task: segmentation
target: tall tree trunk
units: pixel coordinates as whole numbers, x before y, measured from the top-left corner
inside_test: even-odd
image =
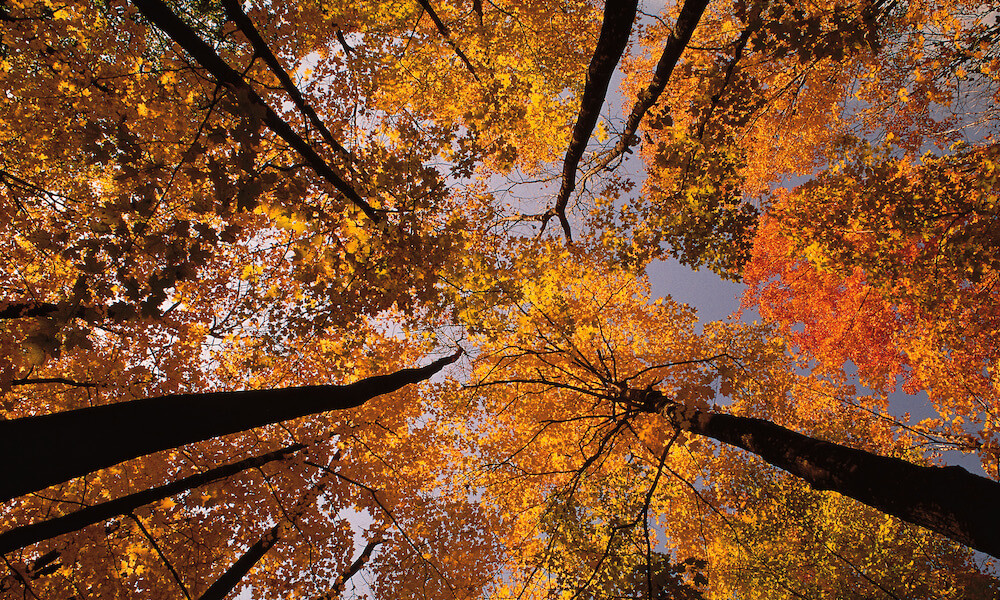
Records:
[[[239,558],[223,575],[219,577],[207,591],[199,597],[199,600],[224,600],[235,587],[278,540],[281,532],[280,525],[272,528],[266,533]]]
[[[302,444],[295,444],[272,452],[224,465],[162,485],[88,507],[54,518],[25,525],[0,533],[0,555],[98,523],[127,514],[140,507],[230,476],[252,468],[260,467],[271,462],[285,458],[307,447]]]
[[[764,420],[710,412],[686,411],[678,407],[673,409],[673,420],[681,429],[739,447],[759,456],[767,462],[804,480],[817,489],[834,491],[908,522],[928,528],[961,543],[1000,558],[1000,483],[971,473],[958,466],[941,467],[916,465],[894,457],[886,457],[806,436]]]
[[[460,351],[420,368],[404,369],[391,374],[375,376],[347,385],[324,385],[264,390],[171,395],[0,422],[0,462],[3,466],[0,478],[0,501],[5,501],[130,459],[183,445],[317,413],[354,408],[373,398],[429,378],[459,357]]]
[[[576,172],[588,142],[598,121],[611,79],[629,39],[638,7],[638,0],[606,0],[601,30],[595,51],[588,68],[587,77],[580,103],[580,107],[565,156],[562,174],[562,183],[553,208],[546,212],[542,221],[542,229],[552,217],[557,217],[563,228],[567,240],[571,240],[571,230],[566,214],[568,202],[576,184]]]

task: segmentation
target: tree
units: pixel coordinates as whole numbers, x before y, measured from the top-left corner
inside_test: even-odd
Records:
[[[849,151],[843,162],[785,196],[771,208],[770,222],[762,228],[746,278],[752,286],[748,298],[758,301],[762,314],[781,323],[786,332],[798,322],[806,326],[799,332],[786,334],[804,354],[816,357],[825,368],[836,369],[848,359],[857,366],[863,382],[876,389],[893,389],[899,376],[910,391],[926,391],[942,419],[924,422],[925,429],[951,437],[968,451],[977,451],[987,472],[996,473],[995,436],[989,410],[996,397],[995,384],[996,266],[995,147],[959,148],[939,158],[929,154],[920,159],[892,156],[888,148],[878,152],[864,145]]]
[[[788,349],[806,349],[787,325],[698,324],[693,310],[650,297],[642,273],[651,260],[669,255],[732,278],[764,272],[766,260],[790,273],[800,253],[815,264],[831,301],[877,289],[877,311],[947,344],[905,345],[906,357],[941,394],[940,407],[964,416],[962,382],[951,384],[945,373],[986,363],[990,337],[967,332],[968,315],[991,315],[992,147],[981,144],[921,163],[847,142],[886,126],[908,153],[926,140],[950,142],[963,119],[993,124],[992,111],[961,118],[962,106],[994,94],[997,31],[975,3],[679,3],[653,18],[628,2],[410,2],[253,4],[147,0],[54,4],[8,0],[0,3],[0,83],[8,101],[0,109],[0,239],[11,268],[0,274],[0,377],[5,455],[11,457],[0,540],[22,539],[5,550],[4,592],[49,597],[93,596],[224,597],[238,587],[278,595],[336,597],[362,575],[378,596],[699,597],[992,596],[997,584],[961,542],[996,554],[993,516],[970,504],[990,502],[996,482],[934,464],[921,436],[944,434],[989,448],[990,420],[978,431],[900,427],[883,398],[855,394],[836,359],[804,372]],[[903,211],[909,190],[939,189],[920,210],[963,214],[964,238],[941,220]],[[845,209],[862,225],[898,232],[911,246],[839,234]],[[624,118],[602,116],[613,73],[624,70]],[[794,193],[771,191],[773,181],[820,167],[823,173]],[[924,239],[947,239],[947,259],[912,260]],[[875,356],[900,356],[901,338],[867,340]],[[646,172],[641,196],[626,157],[637,147]],[[963,498],[935,482],[946,477],[983,491]],[[806,307],[819,292],[792,290],[789,305]],[[910,497],[872,485],[902,483],[912,473]],[[781,259],[762,259],[769,244],[794,249]],[[445,352],[450,355],[418,370],[404,370]],[[901,207],[885,226],[885,205]],[[442,377],[416,384],[454,361]],[[990,379],[973,386],[981,401]]]

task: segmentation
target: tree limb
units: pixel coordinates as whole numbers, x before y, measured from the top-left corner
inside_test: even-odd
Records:
[[[99,384],[91,382],[80,382],[66,378],[58,377],[52,377],[48,378],[33,378],[15,379],[10,382],[11,387],[30,385],[47,384],[62,384],[74,387],[89,388],[99,387]]]
[[[0,555],[46,540],[54,538],[115,517],[128,514],[140,507],[219,480],[252,468],[257,468],[274,461],[281,460],[305,448],[305,444],[294,444],[275,451],[214,468],[201,473],[95,505],[86,507],[62,516],[22,526],[0,533]]]
[[[237,560],[223,575],[219,577],[207,591],[200,596],[198,600],[224,600],[255,565],[280,538],[281,530],[281,525],[279,524],[268,531]]]
[[[566,213],[569,198],[575,188],[576,172],[586,146],[598,121],[611,78],[627,44],[637,10],[638,0],[606,0],[601,31],[588,71],[580,108],[565,157],[562,173],[562,184],[553,207],[541,218],[543,231],[551,217],[557,217],[568,241],[573,238]]]
[[[769,463],[806,481],[818,490],[830,490],[852,498],[880,511],[934,531],[977,550],[1000,557],[1000,513],[995,508],[1000,505],[1000,483],[975,475],[958,466],[923,466],[809,437],[765,420],[684,408],[663,397],[660,404],[678,429],[712,438],[755,454]]]
[[[586,178],[606,167],[616,158],[624,154],[637,140],[636,134],[639,124],[646,113],[657,101],[665,89],[673,70],[687,45],[708,3],[708,0],[686,0],[680,12],[673,31],[669,36],[655,70],[653,78],[649,85],[639,93],[636,101],[626,121],[625,128],[616,146],[588,171]]]
[[[346,587],[346,583],[355,575],[359,572],[370,559],[372,553],[375,548],[382,543],[381,538],[370,542],[365,546],[362,552],[346,571],[339,576],[331,589],[316,600],[334,600],[342,595]]]
[[[441,20],[430,4],[428,0],[416,0],[430,17],[441,34],[446,41],[465,65],[477,82],[481,81],[473,66],[468,58],[453,39],[447,26]]]
[[[221,0],[224,8],[229,17],[246,37],[258,55],[262,57],[270,69],[279,80],[283,88],[292,99],[297,108],[306,116],[327,143],[337,151],[341,153],[349,160],[353,158],[348,150],[338,142],[310,105],[306,103],[300,91],[280,63],[243,9],[239,0]]]
[[[381,218],[374,208],[365,201],[351,185],[337,174],[330,165],[273,110],[246,82],[241,75],[231,67],[202,39],[161,0],[133,0],[133,3],[146,18],[181,47],[213,75],[217,82],[238,94],[244,94],[250,103],[263,109],[263,122],[302,156],[319,176],[325,179],[359,208],[376,224]]]

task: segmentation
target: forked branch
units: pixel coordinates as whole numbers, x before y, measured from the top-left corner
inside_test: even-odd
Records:
[[[626,121],[625,127],[616,146],[588,171],[586,178],[606,167],[614,160],[626,153],[637,140],[636,132],[641,121],[650,108],[654,106],[663,92],[707,5],[709,0],[687,0],[682,7],[673,31],[669,36],[657,64],[653,78],[649,85],[640,92]]]
[[[562,184],[553,207],[540,217],[543,232],[550,218],[557,217],[568,241],[573,238],[566,213],[569,198],[575,188],[576,172],[587,144],[598,121],[611,78],[626,47],[637,12],[638,0],[606,0],[601,31],[588,71],[580,108],[565,157],[562,173]]]

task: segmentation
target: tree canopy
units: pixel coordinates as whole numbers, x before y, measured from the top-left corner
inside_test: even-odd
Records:
[[[1000,552],[1000,264],[999,133],[1000,19],[988,5],[972,0],[686,0],[661,4],[631,0],[441,0],[269,3],[237,0],[0,0],[0,243],[5,261],[0,284],[0,595],[21,598],[474,598],[505,599],[996,598]],[[666,259],[745,285],[741,312],[723,321],[700,321],[695,308],[652,293],[647,273]]]

